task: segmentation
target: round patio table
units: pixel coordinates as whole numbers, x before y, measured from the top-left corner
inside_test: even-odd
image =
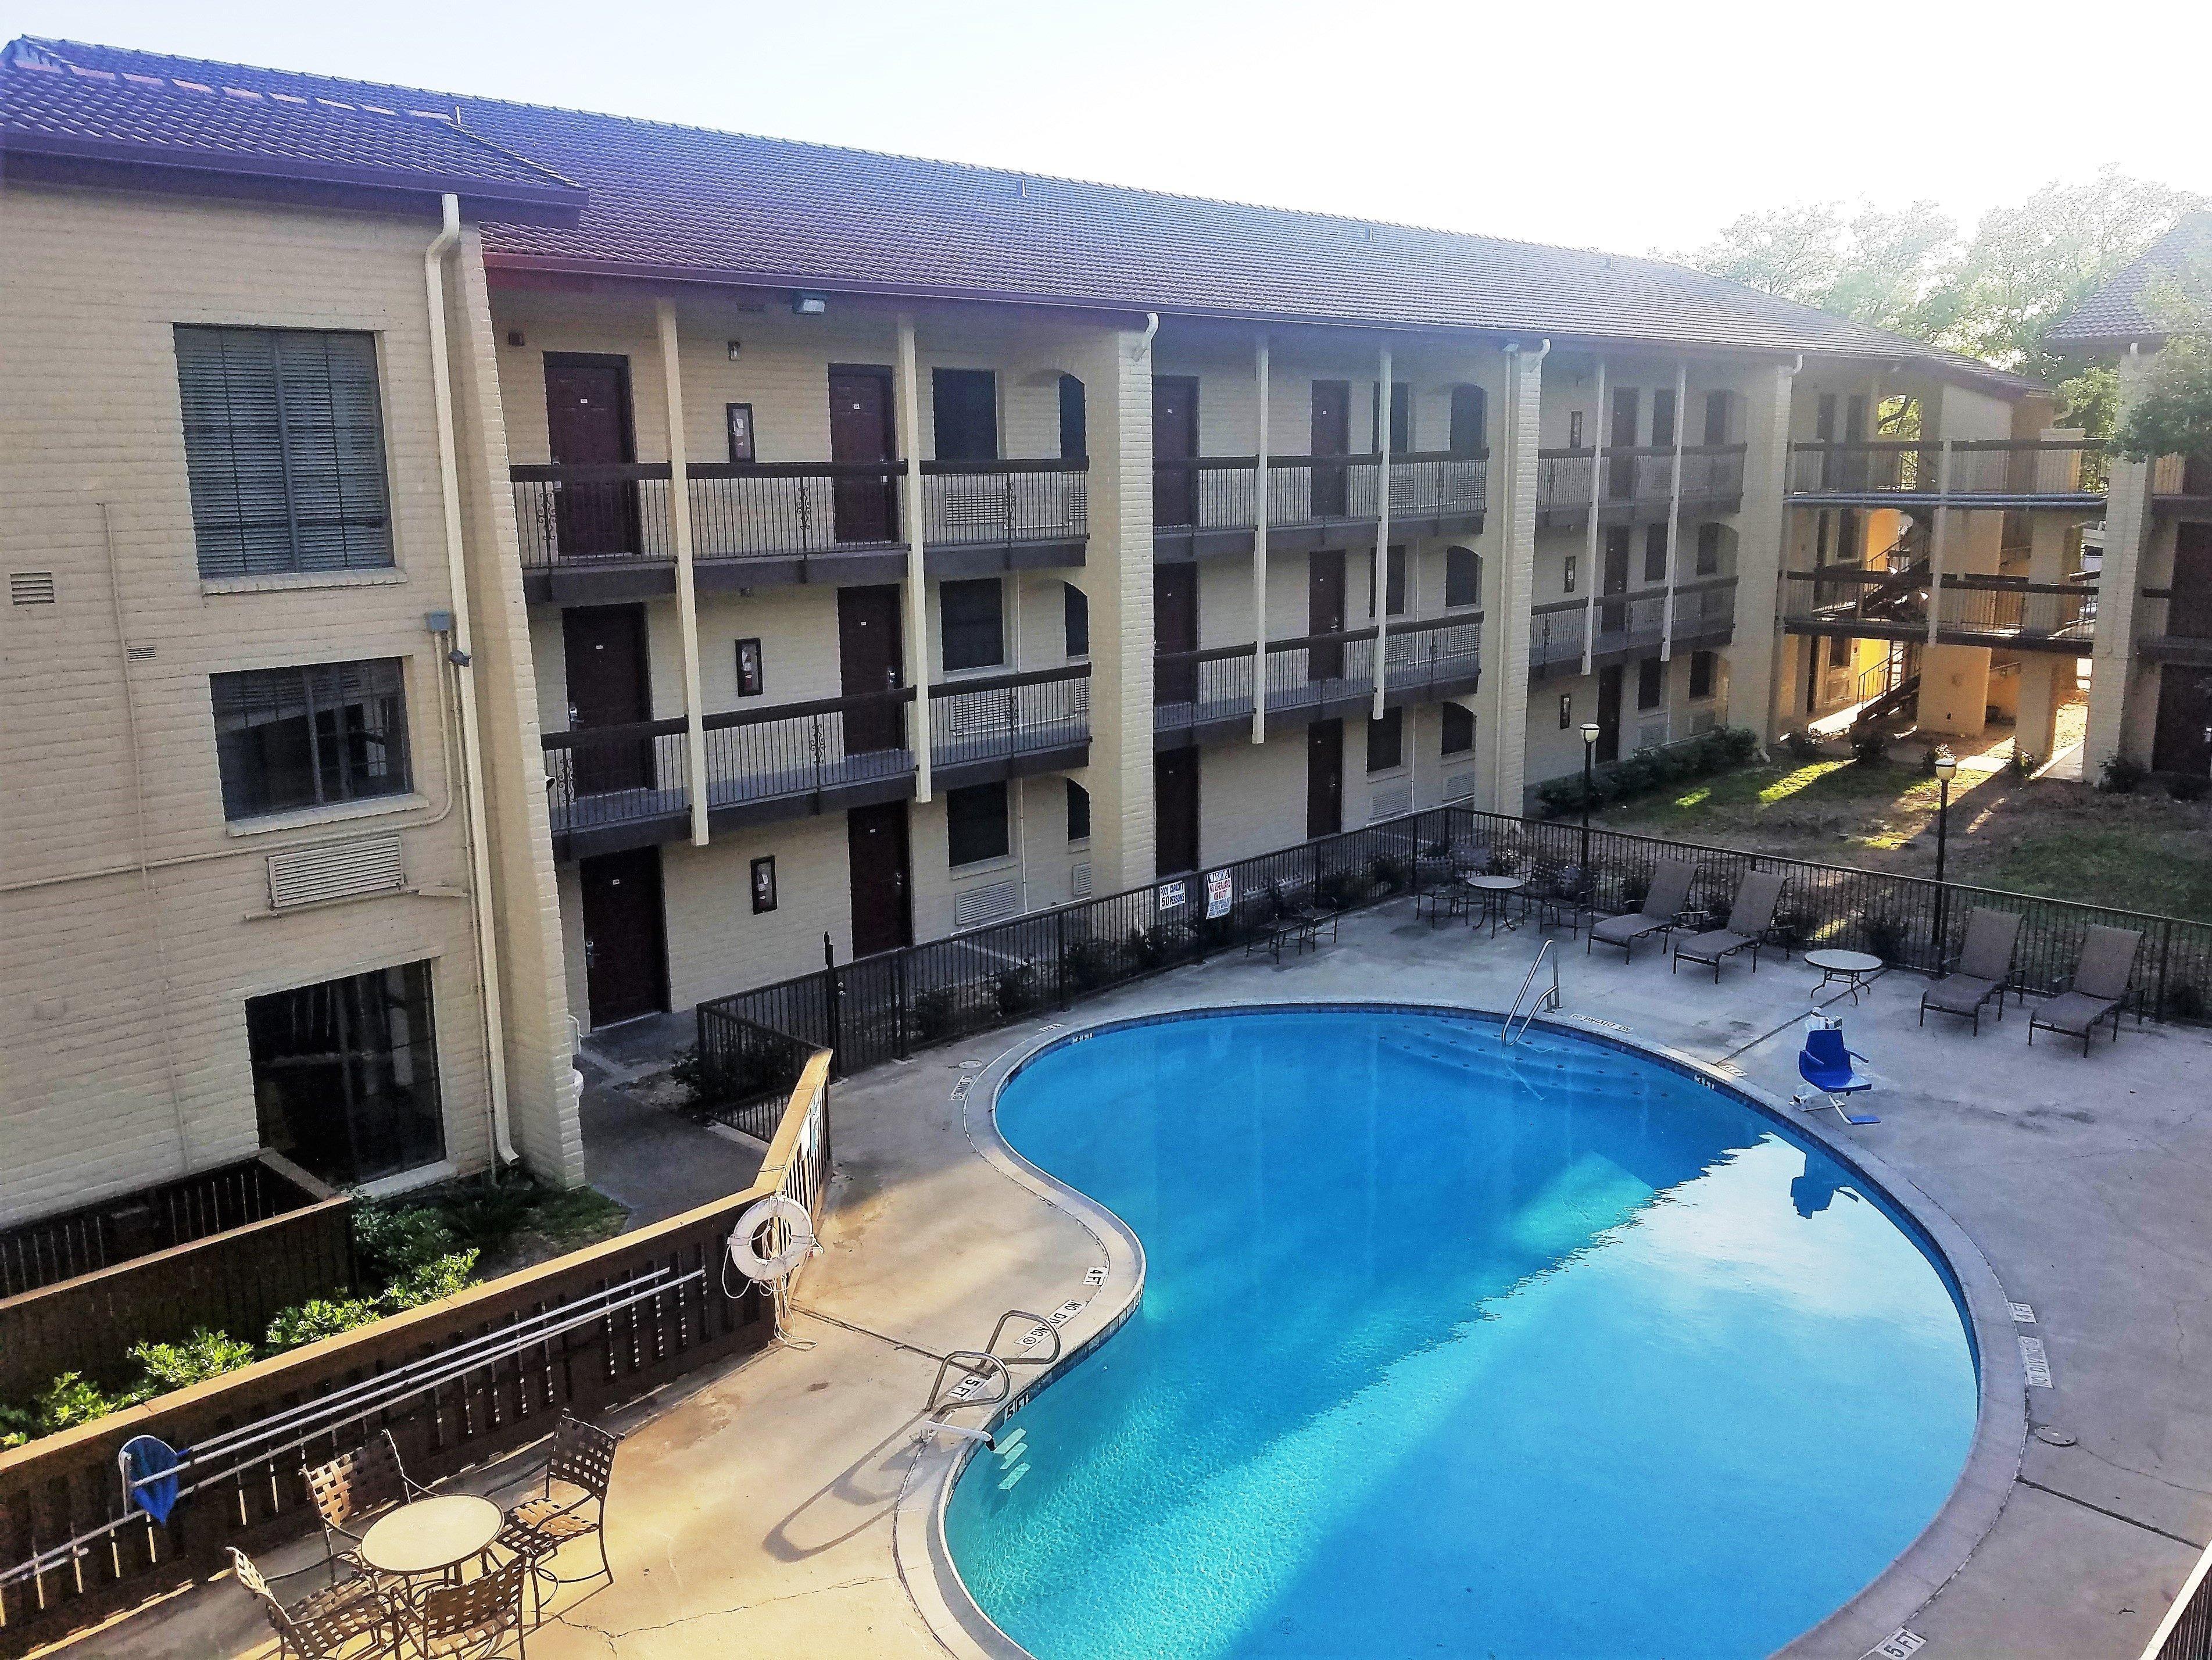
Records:
[[[489,1548],[502,1524],[502,1513],[495,1504],[474,1495],[453,1494],[421,1499],[407,1504],[376,1521],[363,1536],[359,1554],[369,1567],[403,1577],[447,1572]]]
[[[1884,967],[1883,958],[1870,954],[1844,950],[1823,948],[1804,952],[1804,959],[1808,965],[1821,970],[1824,977],[1814,995],[1832,983],[1840,981],[1847,984],[1855,1006],[1863,986]]]
[[[1527,885],[1525,878],[1508,875],[1479,874],[1464,879],[1466,885],[1481,897],[1482,916],[1476,919],[1478,927],[1484,917],[1490,922],[1491,936],[1494,938],[1500,922],[1504,921],[1507,895],[1522,891]],[[1517,925],[1508,922],[1509,931]]]

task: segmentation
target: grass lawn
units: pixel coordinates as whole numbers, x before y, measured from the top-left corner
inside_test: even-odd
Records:
[[[2078,784],[1961,768],[1952,787],[1948,873],[1955,881],[2212,921],[2212,812],[2205,803],[2181,803],[2149,785],[2130,795],[2110,795]],[[1638,834],[1753,849],[1806,860],[1927,875],[1933,874],[1938,782],[1917,765],[1823,759],[1750,768],[1606,811],[1593,822]]]

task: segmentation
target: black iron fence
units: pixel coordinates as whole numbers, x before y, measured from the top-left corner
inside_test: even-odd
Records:
[[[2066,986],[2089,925],[2101,923],[2142,933],[2132,998],[2144,1018],[2201,1022],[2212,1009],[2212,925],[1880,873],[1449,806],[1427,809],[1198,873],[1036,913],[704,1002],[696,1010],[702,1055],[724,1055],[773,1033],[789,1040],[781,1064],[819,1047],[833,1050],[837,1075],[847,1075],[927,1048],[1247,944],[1298,909],[1352,911],[1419,891],[1475,863],[1543,879],[1583,866],[1601,909],[1626,910],[1641,903],[1659,859],[1692,858],[1699,867],[1692,900],[1724,914],[1744,874],[1755,868],[1786,875],[1773,941],[1793,950],[1822,946],[1870,952],[1899,968],[1936,972],[1954,959],[1972,909],[1984,905],[2021,915],[2014,979],[2026,993],[2051,994]]]
[[[1939,626],[1944,630],[2014,636],[2024,643],[2045,642],[2077,647],[2084,655],[2094,647],[2098,590],[2095,582],[2044,584],[2014,577],[1947,575],[1942,578]]]
[[[943,768],[980,760],[1000,759],[1088,742],[1090,664],[1000,675],[938,685],[930,691],[933,765]]]

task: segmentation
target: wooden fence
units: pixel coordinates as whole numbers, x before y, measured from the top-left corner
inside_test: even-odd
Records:
[[[6,1243],[25,1280],[46,1268],[69,1268],[73,1274],[0,1298],[0,1401],[23,1402],[58,1373],[75,1370],[106,1383],[120,1381],[131,1343],[175,1340],[202,1326],[258,1342],[276,1311],[314,1298],[346,1294],[355,1284],[350,1195],[337,1193],[273,1153],[171,1184],[142,1195],[11,1231]],[[148,1255],[128,1256],[136,1238],[143,1236]]]
[[[819,1219],[830,1175],[829,1054],[810,1059],[791,1093],[758,1177],[743,1192],[410,1311],[0,1455],[0,1656],[12,1656],[222,1570],[228,1545],[257,1551],[311,1530],[317,1524],[301,1472],[389,1427],[411,1475],[432,1481],[546,1434],[562,1409],[588,1419],[701,1365],[762,1348],[774,1334],[774,1316],[764,1295],[723,1270],[728,1238],[742,1210],[769,1194],[787,1193]],[[143,1433],[186,1453],[183,1495],[164,1525],[125,1505],[116,1459],[124,1443]]]

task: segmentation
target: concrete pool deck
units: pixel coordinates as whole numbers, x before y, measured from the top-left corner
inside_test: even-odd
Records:
[[[980,1652],[955,1629],[948,1645],[918,1604],[933,1602],[926,1529],[916,1529],[915,1425],[943,1353],[981,1345],[1001,1311],[1085,1304],[1065,1333],[1079,1344],[1113,1317],[1132,1273],[1112,1237],[969,1139],[988,1085],[961,1082],[1055,1031],[1170,1009],[1242,1003],[1378,1000],[1505,1007],[1538,950],[1531,930],[1490,938],[1421,922],[1402,901],[1344,921],[1340,944],[1277,964],[1231,954],[841,1083],[832,1096],[838,1171],[823,1255],[803,1279],[788,1345],[694,1378],[629,1412],[609,1513],[614,1584],[570,1589],[528,1640],[532,1656],[698,1656],[799,1651],[855,1657]],[[1844,1130],[1830,1114],[1815,1132],[1895,1171],[1977,1245],[2008,1300],[2032,1305],[2052,1387],[2026,1389],[2026,1452],[1986,1498],[1995,1517],[1954,1578],[1920,1588],[1899,1618],[1926,1641],[1922,1660],[1990,1655],[2134,1660],[2212,1529],[2212,1036],[2133,1024],[2090,1056],[2043,1039],[2030,1049],[2020,1010],[1973,1037],[1959,1022],[1915,1025],[1920,976],[1887,974],[1844,1015],[1852,1046],[1871,1056],[1880,1126]],[[1799,961],[1674,975],[1655,951],[1628,965],[1561,938],[1563,1012],[1738,1073],[1750,1087],[1786,1098],[1814,974]],[[274,1648],[238,1588],[217,1582],[96,1635],[83,1650],[120,1656],[252,1654]],[[1862,1631],[1824,1628],[1790,1651],[1855,1660],[1872,1645]],[[512,1467],[452,1485],[498,1493]],[[284,1552],[285,1565],[319,1557],[317,1543]]]

